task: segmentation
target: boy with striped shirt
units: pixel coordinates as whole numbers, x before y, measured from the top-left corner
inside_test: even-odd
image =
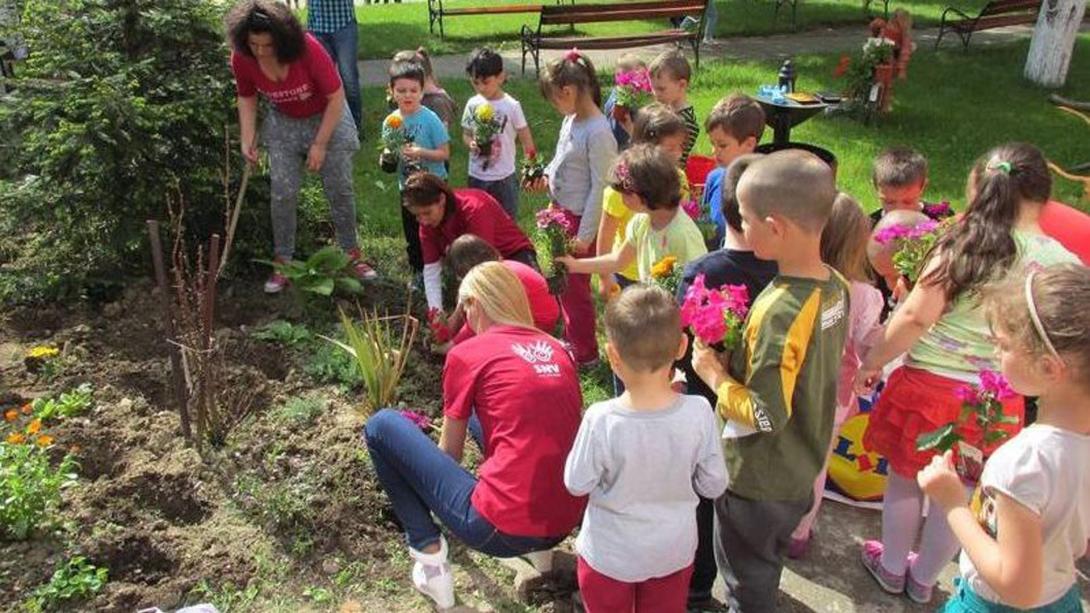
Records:
[[[683,170],[699,135],[700,130],[692,104],[687,99],[687,90],[691,77],[691,67],[683,53],[677,50],[671,50],[661,54],[653,60],[649,66],[649,72],[652,82],[653,93],[656,101],[676,112],[682,119],[686,127],[687,136],[685,140],[682,156],[679,163]]]

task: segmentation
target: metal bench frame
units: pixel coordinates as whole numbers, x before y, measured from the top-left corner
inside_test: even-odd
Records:
[[[445,38],[443,18],[448,17],[482,15],[495,15],[525,13],[540,13],[542,5],[538,3],[530,4],[482,6],[477,6],[448,9],[444,8],[442,0],[428,0],[429,33],[434,34],[434,26],[438,22],[441,40]],[[555,0],[558,5],[562,4],[563,0]],[[575,0],[569,0],[573,6]]]
[[[574,6],[542,6],[536,30],[525,24],[521,31],[521,70],[525,75],[527,53],[533,58],[535,73],[540,71],[540,50],[545,49],[562,49],[572,45],[584,49],[619,49],[644,46],[669,42],[681,43],[688,40],[694,54],[696,67],[699,68],[700,58],[699,49],[705,25],[705,17],[708,0],[680,0],[666,1],[659,0],[647,2],[631,2]],[[575,23],[600,23],[689,16],[699,13],[699,22],[697,28],[691,31],[678,28],[656,32],[618,36],[599,36],[554,38],[542,35],[542,27],[568,24],[574,29]]]
[[[941,15],[940,30],[933,47],[937,50],[945,34],[951,30],[960,37],[963,47],[963,51],[967,53],[973,32],[1011,25],[1035,23],[1042,3],[1041,0],[993,0],[982,8],[976,16],[971,16],[955,7],[947,7]],[[952,13],[957,19],[947,18]]]

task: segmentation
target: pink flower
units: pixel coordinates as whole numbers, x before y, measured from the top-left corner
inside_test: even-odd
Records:
[[[921,238],[935,231],[938,227],[939,223],[933,220],[927,220],[917,224],[908,231],[906,238],[913,240]]]
[[[874,241],[881,245],[885,245],[897,240],[902,239],[907,237],[911,231],[911,227],[904,224],[898,224],[881,229],[872,236]]]
[[[422,430],[428,430],[431,426],[430,420],[421,410],[408,409],[404,409],[399,411],[401,415],[407,419]]]
[[[972,404],[978,402],[978,395],[976,389],[971,386],[960,386],[954,390],[954,394],[957,399],[964,404]]]
[[[716,344],[737,336],[731,333],[737,331],[743,323],[748,307],[748,292],[744,285],[728,285],[716,290],[708,290],[705,284],[705,277],[702,273],[696,277],[686,292],[680,311],[682,325],[689,328],[696,337],[706,344]]]
[[[688,216],[695,221],[699,220],[701,217],[701,211],[699,203],[692,199],[681,202],[681,207]]]
[[[573,230],[571,222],[567,215],[563,211],[558,208],[550,206],[537,212],[536,217],[536,224],[539,229],[546,229],[552,226],[557,226],[569,233]]]
[[[984,370],[980,372],[981,387],[982,391],[992,394],[994,398],[1001,401],[1015,397],[1017,394],[1010,386],[1008,382],[1002,374],[991,370]]]

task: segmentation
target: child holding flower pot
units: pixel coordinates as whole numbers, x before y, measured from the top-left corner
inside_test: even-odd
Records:
[[[1050,194],[1051,178],[1042,152],[1029,144],[1013,143],[997,147],[978,160],[970,174],[967,192],[968,207],[963,218],[938,238],[926,260],[920,278],[891,318],[876,346],[865,355],[856,379],[857,392],[870,393],[886,364],[907,351],[904,365],[893,372],[875,406],[863,442],[867,449],[887,457],[891,468],[883,501],[882,539],[864,542],[861,561],[883,589],[891,593],[906,593],[914,602],[928,603],[941,569],[958,550],[958,543],[942,513],[930,513],[924,521],[920,515],[925,495],[916,482],[916,474],[930,463],[936,451],[917,449],[917,436],[957,420],[963,406],[957,389],[981,383],[981,371],[998,371],[993,337],[979,303],[980,292],[989,283],[1009,271],[1077,261],[1076,257],[1042,232],[1036,220]],[[962,440],[988,454],[994,446],[985,446],[980,428],[973,421],[960,428]],[[1021,419],[1024,410],[1021,396],[1003,400],[1003,414]],[[923,528],[918,552],[909,551]]]
[[[1090,464],[1090,322],[1086,310],[1072,307],[1090,302],[1090,271],[1081,265],[1065,264],[1011,278],[988,293],[984,306],[996,336],[1001,371],[1016,392],[1039,397],[1038,420],[1007,442],[987,462],[977,491],[970,502],[949,455],[934,458],[915,478],[934,504],[931,512],[945,517],[962,548],[959,579],[955,579],[956,591],[942,610],[946,612],[1000,613],[1009,611],[1064,612],[1082,611],[1075,560],[1090,553],[1090,475],[1084,468]]]
[[[548,190],[551,201],[550,208],[567,217],[571,225],[572,252],[580,257],[592,256],[601,212],[603,190],[608,179],[609,169],[616,156],[617,147],[608,123],[600,110],[601,93],[593,63],[579,51],[573,49],[546,64],[539,82],[543,94],[560,114],[564,116],[553,158],[546,168],[542,178],[526,185],[526,189],[537,192]],[[561,296],[562,305],[570,320],[566,330],[567,339],[572,345],[577,363],[590,367],[598,362],[598,347],[595,326],[595,309],[591,293],[589,276],[582,274],[567,275],[567,285]]]
[[[481,48],[473,52],[465,69],[477,94],[467,101],[462,117],[463,139],[470,151],[468,177],[469,187],[483,190],[493,195],[512,219],[516,219],[519,195],[519,177],[516,167],[516,135],[527,160],[536,159],[536,151],[530,129],[519,101],[503,90],[506,78],[502,56],[488,48]]]

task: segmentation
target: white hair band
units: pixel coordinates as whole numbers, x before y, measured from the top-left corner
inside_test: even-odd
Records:
[[[1036,331],[1048,350],[1053,356],[1062,361],[1061,357],[1055,348],[1047,333],[1039,316],[1032,289],[1033,281],[1038,271],[1033,271],[1028,274],[1025,282],[1024,291],[1028,310]]]

